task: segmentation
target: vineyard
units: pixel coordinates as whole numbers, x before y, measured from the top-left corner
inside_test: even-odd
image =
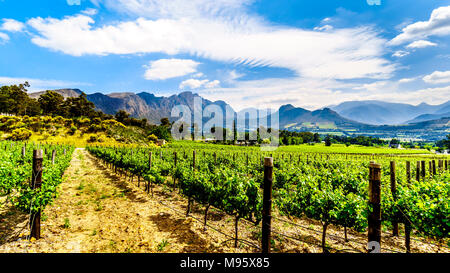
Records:
[[[47,205],[51,204],[57,196],[57,187],[61,183],[64,172],[70,164],[74,147],[61,145],[38,145],[15,142],[1,142],[0,147],[0,205],[10,204],[20,211],[29,215],[28,225],[35,228],[36,218],[40,218],[40,212],[44,210]],[[43,151],[43,154],[37,155],[36,150]],[[34,172],[38,164],[40,172]]]
[[[322,227],[320,244],[324,252],[334,251],[327,244],[327,228],[331,225],[342,227],[344,231],[344,240],[348,242],[347,229],[364,234],[368,228],[369,201],[369,161],[376,161],[382,165],[381,193],[382,230],[390,230],[394,236],[399,236],[399,224],[404,227],[405,249],[410,252],[411,233],[415,242],[431,239],[447,249],[450,228],[449,209],[450,187],[450,174],[448,170],[448,161],[446,157],[437,158],[426,155],[365,155],[282,152],[266,153],[240,148],[230,151],[209,149],[195,150],[190,147],[178,147],[161,149],[103,147],[91,146],[87,150],[108,165],[112,171],[128,177],[149,194],[153,194],[153,189],[158,186],[168,187],[184,196],[186,200],[186,216],[190,215],[194,202],[204,207],[203,226],[207,227],[208,212],[212,207],[234,217],[234,233],[233,240],[236,248],[239,241],[253,245],[258,250],[258,242],[251,243],[247,238],[239,238],[239,221],[255,226],[261,226],[263,210],[264,157],[273,157],[273,221],[284,221],[290,224],[295,224],[292,219],[306,218],[319,222]],[[294,235],[279,234],[288,238]]]
[[[176,143],[163,148],[95,146],[88,146],[86,156],[79,148],[76,158],[83,158],[88,155],[101,164],[87,166],[86,175],[90,175],[95,168],[105,174],[96,180],[97,185],[103,186],[110,177],[118,177],[119,189],[126,187],[125,194],[133,187],[144,195],[157,202],[157,208],[174,212],[179,218],[196,220],[201,233],[211,236],[229,247],[227,251],[261,252],[269,239],[271,252],[310,252],[367,252],[367,232],[371,230],[369,219],[374,212],[372,204],[372,191],[369,186],[373,184],[369,172],[371,166],[379,166],[381,175],[379,179],[381,226],[379,233],[382,252],[449,252],[450,210],[450,173],[448,169],[448,157],[429,154],[332,153],[302,152],[281,149],[273,152],[264,152],[253,148],[232,146],[231,150],[221,145],[202,145],[187,143]],[[63,193],[70,212],[85,201],[77,199],[85,187],[80,170],[71,171],[75,176],[72,183],[79,183],[74,194],[69,186],[62,187],[65,173],[73,163],[74,147],[65,145],[35,144],[5,141],[0,143],[0,208],[12,207],[28,217],[25,228],[26,239],[40,238],[41,215]],[[90,184],[88,194],[96,194],[94,212],[103,210],[102,200],[124,195],[100,193]],[[104,216],[109,218],[120,210],[117,206],[129,206],[115,202]],[[148,201],[140,204],[145,208]],[[61,212],[55,211],[56,218]],[[127,229],[135,223],[129,223]],[[66,228],[71,224],[65,223]]]

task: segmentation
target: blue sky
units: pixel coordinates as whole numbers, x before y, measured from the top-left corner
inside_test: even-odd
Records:
[[[237,109],[249,107],[277,107],[288,103],[311,110],[345,101],[371,99],[417,104],[423,102],[439,105],[450,98],[450,1],[402,0],[380,0],[380,5],[369,5],[367,0],[268,1],[264,0],[82,0],[29,0],[0,0],[0,85],[20,83],[26,80],[31,83],[30,91],[63,88],[79,88],[87,93],[136,92],[146,91],[159,95],[169,95],[189,90],[212,100],[224,100]]]

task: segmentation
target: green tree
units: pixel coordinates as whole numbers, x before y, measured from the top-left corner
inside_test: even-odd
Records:
[[[38,101],[43,112],[43,114],[46,114],[53,115],[61,113],[61,109],[64,102],[64,97],[60,94],[54,91],[46,91],[46,93],[42,94],[38,100]]]
[[[313,141],[317,143],[318,143],[322,140],[320,140],[320,135],[317,133],[315,133],[314,136]]]
[[[167,118],[163,118],[159,121],[161,121],[161,125],[164,126],[171,126],[170,120]]]
[[[91,117],[89,118],[95,117],[99,115],[95,110],[95,104],[87,100],[87,97],[85,93],[82,93],[79,97],[73,98],[67,98],[63,104],[64,114],[63,116],[74,118],[72,117]]]
[[[327,135],[325,139],[325,146],[331,146],[331,144],[332,144],[330,135]]]
[[[115,118],[118,122],[125,123],[126,120],[129,119],[130,115],[129,113],[123,110],[119,110],[115,115]]]
[[[441,147],[446,149],[450,149],[450,134],[448,134],[446,138],[442,140],[437,142],[436,145],[437,147]]]
[[[24,84],[7,86],[2,86],[0,89],[0,112],[8,113],[18,115],[28,115],[28,110],[30,99],[28,96],[26,88],[31,86],[26,81]]]

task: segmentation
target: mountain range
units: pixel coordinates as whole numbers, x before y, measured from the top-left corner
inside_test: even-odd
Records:
[[[351,101],[313,111],[297,107],[290,104],[282,106],[276,112],[279,116],[280,128],[295,131],[308,131],[324,133],[335,133],[347,135],[361,134],[382,137],[394,137],[432,139],[439,139],[446,135],[450,128],[450,101],[439,105],[431,105],[423,103],[416,106],[407,104],[393,103],[378,101]],[[167,97],[159,96],[145,92],[140,93],[113,93],[109,94],[97,93],[87,95],[87,99],[95,104],[96,108],[107,114],[114,114],[120,110],[125,110],[133,116],[140,118],[147,118],[152,124],[159,124],[162,118],[167,117],[172,121],[178,118],[170,118],[172,108],[177,105],[187,105],[192,111],[194,98],[202,98],[197,94],[190,92],[184,92]],[[66,98],[78,96],[83,92],[78,89],[60,89],[55,91]],[[232,107],[223,101],[211,101],[203,98],[203,107],[213,104],[217,105],[223,110],[227,107]],[[45,92],[29,93],[32,98],[37,98]],[[236,114],[254,111],[259,111],[254,108],[248,108]]]
[[[446,117],[450,117],[450,101],[439,105],[431,105],[424,103],[422,103],[416,106],[408,104],[368,100],[369,101],[355,101],[345,102],[335,106],[330,106],[330,108],[337,112],[343,117],[363,123],[377,125],[392,125],[405,124],[426,121]]]

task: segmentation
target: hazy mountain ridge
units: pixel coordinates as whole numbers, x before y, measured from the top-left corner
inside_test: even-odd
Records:
[[[423,115],[445,114],[445,113],[450,112],[450,101],[439,105],[431,105],[424,103],[417,105],[413,105],[401,103],[392,103],[380,101],[370,100],[368,101],[354,101],[346,102],[330,107],[330,108],[339,113],[343,117],[363,123],[378,125],[386,125],[407,124],[411,121],[424,121],[425,117],[415,120],[417,118]],[[434,117],[430,116],[429,118],[433,119]]]
[[[437,120],[443,118],[450,117],[450,112],[446,112],[448,113],[440,114],[427,114],[421,115],[413,119],[414,120],[407,121],[408,124],[415,123],[423,122],[426,121]]]

